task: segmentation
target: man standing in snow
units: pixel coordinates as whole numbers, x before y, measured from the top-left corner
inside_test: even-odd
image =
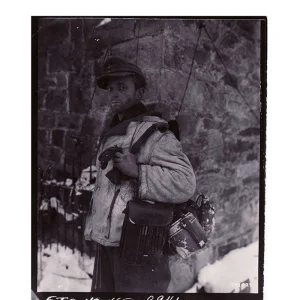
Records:
[[[97,158],[97,177],[89,214],[86,221],[85,238],[97,242],[97,247],[92,284],[92,292],[166,292],[170,281],[170,274],[168,257],[166,253],[161,263],[155,266],[148,265],[138,266],[125,264],[120,258],[120,241],[124,216],[123,212],[126,207],[127,202],[133,199],[136,193],[141,200],[147,200],[165,203],[181,203],[190,198],[195,192],[196,182],[192,167],[187,157],[182,151],[181,144],[170,130],[162,132],[157,129],[143,144],[136,155],[130,152],[131,146],[154,124],[169,124],[157,115],[149,114],[141,101],[146,83],[145,77],[139,67],[116,57],[111,57],[104,64],[101,76],[97,80],[98,87],[108,90],[111,108],[115,113],[110,128],[102,138],[97,157],[115,146],[123,150],[113,152],[112,157],[103,167]]]

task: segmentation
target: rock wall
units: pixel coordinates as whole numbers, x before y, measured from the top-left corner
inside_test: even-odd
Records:
[[[42,169],[52,165],[53,177],[56,169],[62,168],[64,161],[70,170],[75,149],[74,136],[78,135],[84,142],[82,161],[82,167],[89,165],[99,136],[111,117],[106,92],[95,87],[95,75],[96,65],[102,63],[108,55],[120,56],[139,65],[146,75],[148,84],[143,102],[153,109],[162,111],[164,117],[169,120],[177,118],[179,126],[183,149],[192,163],[197,179],[197,191],[209,196],[217,208],[216,227],[209,246],[186,262],[176,258],[172,263],[174,278],[169,291],[180,291],[189,286],[200,268],[205,264],[225,255],[232,249],[244,246],[258,239],[260,127],[260,21],[250,20],[202,20],[205,24],[196,49],[196,44],[199,32],[199,20],[114,19],[104,26],[98,26],[102,19],[88,18],[78,19],[40,19],[38,37],[38,110],[38,118],[39,164]],[[185,273],[175,271],[184,268],[190,271]],[[177,113],[182,103],[181,112]],[[193,56],[194,62],[191,71]]]

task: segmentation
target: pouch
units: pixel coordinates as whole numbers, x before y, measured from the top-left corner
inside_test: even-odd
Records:
[[[183,214],[176,222],[172,223],[171,227],[170,227],[168,239],[170,244],[176,249],[177,253],[179,253],[182,258],[187,259],[189,255],[202,248],[206,245],[208,239],[205,231],[194,214],[190,212]]]
[[[140,200],[133,200],[128,202],[125,211],[124,210],[125,215],[120,244],[120,252],[121,258],[125,263],[133,265],[156,265],[161,262],[163,255],[163,248],[167,241],[169,228],[173,218],[173,205],[162,203],[154,203],[152,204],[148,202]]]

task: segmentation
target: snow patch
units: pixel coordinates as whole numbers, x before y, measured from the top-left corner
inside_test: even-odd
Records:
[[[198,275],[198,282],[193,287],[186,291],[186,293],[195,293],[204,286],[205,291],[211,293],[226,293],[237,292],[249,285],[250,289],[250,293],[258,293],[258,241],[245,247],[233,250],[226,255],[220,260],[206,266],[201,269]],[[249,284],[241,284],[249,278]]]
[[[93,267],[94,259],[85,254],[81,255],[79,251],[75,249],[73,254],[72,249],[61,245],[52,244],[50,250],[50,246],[42,249],[42,247],[39,248],[38,263],[38,292],[90,292],[91,288],[91,282],[92,280],[89,275],[93,273]]]

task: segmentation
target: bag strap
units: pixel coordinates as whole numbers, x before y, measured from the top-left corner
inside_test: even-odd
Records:
[[[156,130],[160,130],[162,132],[166,131],[169,127],[168,124],[164,123],[158,123],[151,125],[140,137],[132,146],[130,150],[131,153],[133,154],[137,154],[139,151],[141,147],[146,141]],[[138,200],[139,198],[137,192],[137,188],[135,191],[135,196],[134,198]]]
[[[141,136],[133,145],[130,150],[131,153],[133,154],[137,154],[141,147],[152,134],[157,130],[163,132],[170,128],[169,127],[168,124],[164,123],[157,123],[152,125],[141,135]]]

